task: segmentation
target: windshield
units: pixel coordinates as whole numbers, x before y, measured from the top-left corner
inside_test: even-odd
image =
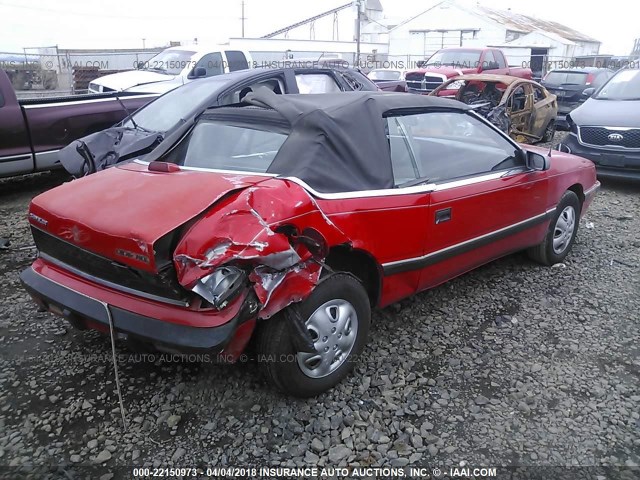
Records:
[[[156,132],[166,132],[194,113],[196,109],[212,105],[206,101],[228,82],[221,79],[207,80],[194,81],[170,91],[131,115],[134,121],[128,120],[122,125],[134,129],[136,125],[144,129]]]
[[[373,70],[368,75],[371,80],[392,81],[401,79],[401,72],[393,70]]]
[[[265,173],[269,168],[280,148],[287,138],[286,134],[251,126],[225,124],[212,121],[200,121],[195,127],[186,142],[186,147],[177,162],[181,166],[222,170]]]
[[[594,98],[604,100],[640,100],[640,70],[622,70],[610,79],[598,92]]]
[[[443,50],[437,52],[428,59],[426,66],[437,66],[441,65],[452,66],[462,68],[470,68],[477,67],[479,64],[481,52],[472,50]]]
[[[562,71],[550,71],[544,79],[544,83],[551,85],[585,85],[587,81],[588,72]]]
[[[169,75],[177,75],[188,66],[192,66],[192,57],[195,53],[194,51],[184,50],[166,50],[161,52],[147,61],[141,62],[143,65],[142,70],[145,70],[157,72]]]

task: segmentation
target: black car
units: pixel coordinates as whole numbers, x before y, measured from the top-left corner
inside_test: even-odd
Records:
[[[582,105],[567,115],[570,132],[561,149],[589,159],[595,163],[599,177],[627,178],[640,180],[640,70],[625,69],[618,72]]]
[[[378,87],[365,76],[357,70],[335,66],[330,68],[320,66],[316,68],[282,68],[270,69],[264,68],[243,70],[194,81],[166,93],[129,116],[114,127],[87,136],[73,142],[58,152],[63,167],[72,175],[78,177],[90,174],[126,160],[143,157],[152,151],[168,137],[191,126],[200,114],[210,107],[239,103],[249,93],[260,87],[266,87],[278,94],[332,93],[344,91],[377,91]]]
[[[613,76],[614,72],[605,68],[586,67],[582,68],[560,69],[553,70],[546,74],[540,83],[551,93],[556,95],[558,104],[558,111],[556,123],[557,130],[568,130],[568,125],[566,121],[566,115],[586,101],[588,94],[584,94],[585,90],[590,88],[597,89]]]

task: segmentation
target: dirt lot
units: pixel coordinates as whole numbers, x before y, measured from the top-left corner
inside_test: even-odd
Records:
[[[375,313],[367,356],[349,379],[329,393],[305,402],[284,397],[267,387],[251,361],[231,366],[173,361],[167,357],[137,355],[119,346],[119,366],[129,429],[123,433],[107,337],[73,330],[63,319],[39,312],[19,285],[18,274],[35,256],[24,214],[31,197],[65,179],[57,173],[0,181],[0,236],[10,236],[13,248],[0,252],[0,465],[0,477],[13,478],[26,474],[23,466],[43,467],[54,478],[131,478],[131,465],[164,467],[253,466],[426,465],[448,472],[452,466],[511,465],[534,466],[619,466],[627,468],[596,475],[595,470],[573,471],[577,478],[638,478],[640,458],[640,359],[639,355],[640,285],[640,186],[606,182],[582,224],[574,250],[565,263],[553,268],[540,267],[521,254],[509,256],[410,300]],[[558,470],[544,478],[565,478],[571,470]],[[116,472],[115,466],[130,466]]]

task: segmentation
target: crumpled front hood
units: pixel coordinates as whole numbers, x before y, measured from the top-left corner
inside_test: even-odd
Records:
[[[594,126],[621,127],[640,128],[640,101],[630,100],[625,101],[607,100],[601,100],[589,98],[586,102],[571,112],[570,115],[573,121],[579,126]]]
[[[155,72],[140,70],[135,70],[107,75],[99,78],[91,82],[92,83],[106,87],[118,91],[126,90],[134,86],[156,82],[164,82],[172,80],[176,77],[174,76]]]
[[[30,222],[36,227],[89,251],[144,270],[155,271],[154,243],[162,237],[200,214],[221,198],[234,191],[238,191],[262,181],[265,177],[185,170],[168,173],[148,171],[146,164],[128,163],[62,185],[33,198],[30,208]]]

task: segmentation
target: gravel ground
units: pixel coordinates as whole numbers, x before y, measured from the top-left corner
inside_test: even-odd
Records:
[[[38,311],[19,284],[18,273],[32,261],[31,241],[24,213],[31,197],[65,179],[58,173],[0,181],[0,236],[11,236],[12,249],[0,252],[0,466],[0,476],[18,478],[24,465],[47,466],[50,476],[66,478],[131,478],[131,470],[115,471],[116,466],[186,467],[229,466],[390,466],[423,465],[447,470],[454,466],[637,466],[640,462],[640,360],[638,354],[640,295],[640,186],[606,182],[581,225],[576,245],[565,263],[552,268],[539,267],[521,254],[509,256],[404,302],[374,313],[371,338],[363,360],[351,377],[327,394],[305,401],[283,397],[264,383],[254,362],[226,365],[177,361],[157,355],[154,361],[118,346],[120,373],[129,430],[122,429],[108,339],[96,333],[75,331],[62,319]],[[638,478],[640,473],[632,468],[620,473],[620,478]],[[558,471],[545,478],[565,478]]]

